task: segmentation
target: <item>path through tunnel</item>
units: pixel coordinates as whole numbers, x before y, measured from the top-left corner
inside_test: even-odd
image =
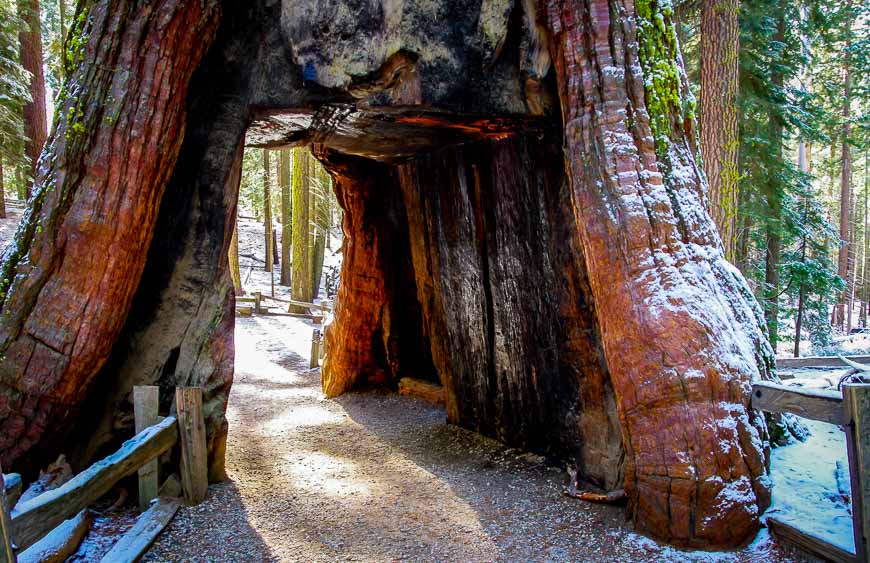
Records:
[[[447,421],[522,448],[542,452],[577,466],[584,478],[606,490],[624,488],[637,529],[678,544],[700,547],[739,545],[751,535],[769,501],[767,430],[760,414],[747,408],[751,380],[769,377],[773,363],[759,308],[740,273],[725,260],[717,233],[704,205],[705,181],[696,164],[692,106],[677,50],[656,51],[673,37],[672,13],[655,4],[650,15],[615,0],[524,2],[504,0],[361,3],[263,0],[249,3],[163,0],[114,13],[107,2],[95,2],[81,32],[85,46],[71,82],[94,86],[66,99],[50,148],[57,158],[42,160],[33,210],[3,262],[0,376],[0,420],[11,420],[0,447],[3,464],[34,465],[66,444],[76,444],[73,462],[80,467],[132,426],[129,399],[133,384],[159,384],[168,412],[174,386],[202,386],[212,481],[223,478],[227,430],[225,413],[234,371],[234,294],[226,260],[237,203],[244,145],[271,147],[309,145],[332,176],[345,219],[342,282],[327,343],[322,390],[334,398],[376,375],[437,380],[445,387]],[[662,66],[665,95],[643,76]],[[104,68],[136,68],[135,80]]]

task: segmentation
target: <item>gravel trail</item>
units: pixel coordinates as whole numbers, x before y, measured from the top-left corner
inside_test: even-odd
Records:
[[[319,370],[307,369],[311,325],[296,318],[256,317],[236,320],[236,378],[229,401],[228,482],[210,487],[208,500],[196,507],[183,508],[149,553],[145,561],[589,561],[737,561],[782,559],[782,552],[765,534],[741,552],[719,553],[684,552],[658,544],[632,532],[621,508],[593,505],[562,496],[564,472],[479,435],[446,424],[444,411],[417,400],[381,391],[353,393],[332,401],[323,399],[319,385]]]

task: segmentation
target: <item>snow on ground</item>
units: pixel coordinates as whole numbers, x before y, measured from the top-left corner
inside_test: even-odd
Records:
[[[842,548],[854,552],[854,544],[851,515],[849,471],[844,432],[839,426],[801,418],[811,432],[806,442],[798,442],[772,450],[771,461],[771,475],[774,485],[772,506],[766,513]],[[836,390],[839,379],[850,370],[841,368],[807,368],[786,371],[781,369],[781,374],[791,377],[783,383],[809,389]]]

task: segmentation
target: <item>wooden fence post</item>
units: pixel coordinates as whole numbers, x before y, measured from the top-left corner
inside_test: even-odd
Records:
[[[14,551],[12,539],[11,524],[11,520],[7,504],[5,490],[5,484],[2,471],[2,467],[0,467],[0,563],[14,563],[18,560]]]
[[[853,529],[857,561],[863,562],[868,560],[868,538],[870,538],[870,514],[868,510],[870,506],[870,384],[843,384],[843,397],[847,421],[846,430],[846,437],[852,496]]]
[[[198,387],[177,387],[176,392],[176,406],[182,455],[181,466],[182,487],[186,502],[190,504],[198,504],[205,499],[208,485],[206,436],[202,408],[202,389]]]
[[[320,331],[316,329],[313,332],[311,345],[310,360],[310,368],[316,368],[319,366],[320,352]]]
[[[159,396],[159,386],[135,386],[133,392],[135,430],[137,434],[158,422]],[[156,459],[148,463],[138,470],[139,509],[143,512],[148,510],[152,499],[157,498],[158,490],[158,460]]]
[[[262,296],[261,292],[258,291],[254,293],[254,314],[262,314],[261,308]]]

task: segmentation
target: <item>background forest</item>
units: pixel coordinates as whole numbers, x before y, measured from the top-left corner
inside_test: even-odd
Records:
[[[719,228],[728,259],[745,274],[764,310],[770,337],[780,354],[837,354],[850,333],[866,330],[870,302],[870,78],[870,5],[852,0],[744,0],[684,0],[673,4],[687,76],[696,98],[701,160],[709,182],[709,209]],[[37,158],[51,124],[55,98],[62,93],[66,54],[75,48],[76,5],[74,1],[0,0],[0,192],[0,213],[26,199]],[[264,222],[267,270],[276,264],[276,283],[292,286],[293,298],[308,301],[318,296],[325,247],[330,245],[329,231],[338,224],[338,213],[328,176],[307,150],[264,151],[249,148],[245,154],[240,197],[240,215]],[[236,281],[242,291],[236,250]]]

